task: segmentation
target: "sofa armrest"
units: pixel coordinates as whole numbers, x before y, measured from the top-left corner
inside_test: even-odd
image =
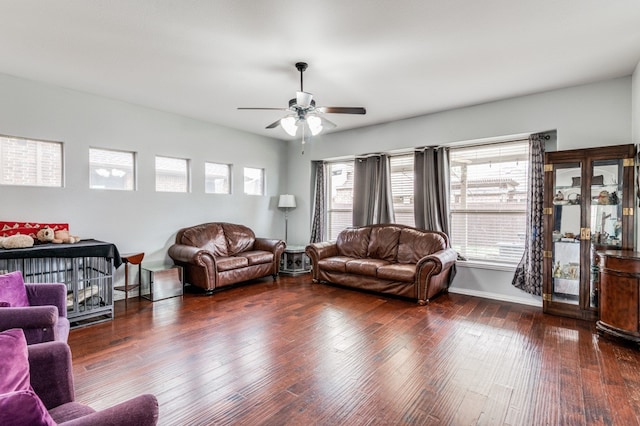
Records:
[[[83,425],[91,426],[96,425],[121,425],[152,426],[157,424],[159,411],[158,404],[156,397],[150,394],[144,394],[106,409],[89,414],[64,423],[64,425],[72,425],[76,426]]]
[[[67,317],[67,288],[65,284],[59,283],[27,283],[25,286],[30,305],[33,306],[37,306],[52,305],[57,307],[59,316],[63,317]]]
[[[28,352],[30,371],[30,379],[31,385],[35,392],[43,402],[46,408],[50,409],[57,406],[74,401],[75,397],[72,369],[71,353],[69,347],[66,343],[57,341],[28,345]]]
[[[7,330],[13,328],[29,329],[48,328],[53,328],[58,321],[59,313],[56,306],[33,306],[29,307],[8,307],[0,308],[0,330]]]
[[[209,265],[213,265],[215,271],[215,258],[210,251],[197,247],[179,244],[174,244],[168,249],[168,254],[174,261],[201,266],[205,267]]]
[[[254,245],[254,249],[258,250],[262,250],[272,252],[276,254],[279,252],[281,253],[285,251],[286,245],[283,240],[262,238],[255,238]]]
[[[319,260],[324,258],[338,255],[337,246],[336,242],[320,242],[318,243],[314,243],[307,245],[305,251],[312,261],[315,260]]]
[[[426,256],[419,260],[417,264],[418,269],[428,262],[433,262],[435,267],[434,266],[433,274],[439,274],[440,272],[448,270],[452,266],[454,265],[457,259],[457,252],[451,248],[447,248]]]

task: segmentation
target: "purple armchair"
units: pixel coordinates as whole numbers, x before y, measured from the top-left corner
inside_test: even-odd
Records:
[[[69,334],[70,323],[67,317],[66,298],[66,286],[62,284],[24,284],[21,273],[18,271],[0,276],[0,331],[16,328],[23,328],[28,345],[50,341],[59,341],[66,342]],[[24,302],[26,292],[26,303]]]
[[[68,345],[62,342],[48,342],[29,346],[29,362],[32,388],[42,401],[55,422],[61,425],[68,423],[75,425],[135,425],[139,426],[156,425],[158,418],[158,405],[156,397],[147,393],[100,411],[96,411],[81,403],[75,402],[74,387],[72,372],[71,354]]]
[[[0,424],[25,425],[122,425],[153,426],[158,422],[158,404],[155,396],[148,394],[141,395],[106,409],[98,411],[75,401],[71,354],[69,347],[65,342],[48,342],[26,346],[23,330],[13,329],[0,333]]]

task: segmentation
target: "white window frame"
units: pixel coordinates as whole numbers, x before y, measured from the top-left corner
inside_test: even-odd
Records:
[[[137,173],[136,166],[136,153],[129,151],[100,148],[89,148],[89,156],[90,180],[89,185],[91,189],[97,189],[127,191],[133,191],[137,189],[136,180]],[[106,184],[98,184],[99,180]],[[99,156],[103,157],[101,162]]]
[[[64,146],[63,142],[41,140],[11,136],[0,135],[0,186],[24,186],[47,187],[64,187]]]
[[[353,226],[353,178],[355,159],[349,160],[326,162],[326,193],[325,197],[326,201],[326,213],[325,220],[327,236],[328,240],[334,241],[341,230]]]
[[[186,193],[190,192],[190,159],[158,155],[155,156],[155,157],[155,184],[156,192],[165,192]],[[182,178],[182,182],[174,183],[167,182],[167,178],[171,173]],[[159,160],[168,163],[173,163],[174,167],[170,169],[161,169],[158,164]],[[185,167],[176,167],[182,165]]]
[[[524,248],[524,238],[526,230],[528,179],[529,168],[528,153],[528,140],[519,140],[481,145],[450,148],[451,241],[452,247],[472,264],[482,264],[513,267],[521,259]],[[476,159],[465,159],[463,152],[469,154],[475,151]],[[504,152],[497,157],[491,153],[499,149]],[[476,202],[475,206],[467,204],[467,198]],[[471,165],[476,167],[474,171],[469,171]],[[466,187],[466,196],[461,195]]]
[[[232,164],[213,162],[205,162],[205,193],[214,194],[231,194],[232,190],[232,182],[231,178],[232,174]],[[225,169],[226,173],[222,174],[209,173],[208,169],[210,165],[216,167],[221,166]],[[212,186],[212,190],[209,190],[209,186]],[[220,184],[221,179],[223,183]]]

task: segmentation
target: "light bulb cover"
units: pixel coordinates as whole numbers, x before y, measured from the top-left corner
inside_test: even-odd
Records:
[[[311,132],[313,136],[317,135],[318,134],[323,130],[322,121],[320,117],[313,115],[311,115],[307,117],[306,121]]]
[[[291,136],[295,136],[297,132],[298,128],[296,121],[296,118],[292,116],[288,116],[281,119],[280,123],[285,132]]]

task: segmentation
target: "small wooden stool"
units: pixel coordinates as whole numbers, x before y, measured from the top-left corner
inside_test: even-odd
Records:
[[[144,257],[144,252],[138,252],[134,253],[121,254],[121,258],[125,266],[125,271],[124,286],[115,286],[114,289],[120,291],[125,291],[125,307],[127,306],[128,296],[129,291],[138,288],[138,296],[140,299],[141,275],[141,263]],[[131,264],[138,265],[138,278],[137,283],[129,284],[129,265]]]

